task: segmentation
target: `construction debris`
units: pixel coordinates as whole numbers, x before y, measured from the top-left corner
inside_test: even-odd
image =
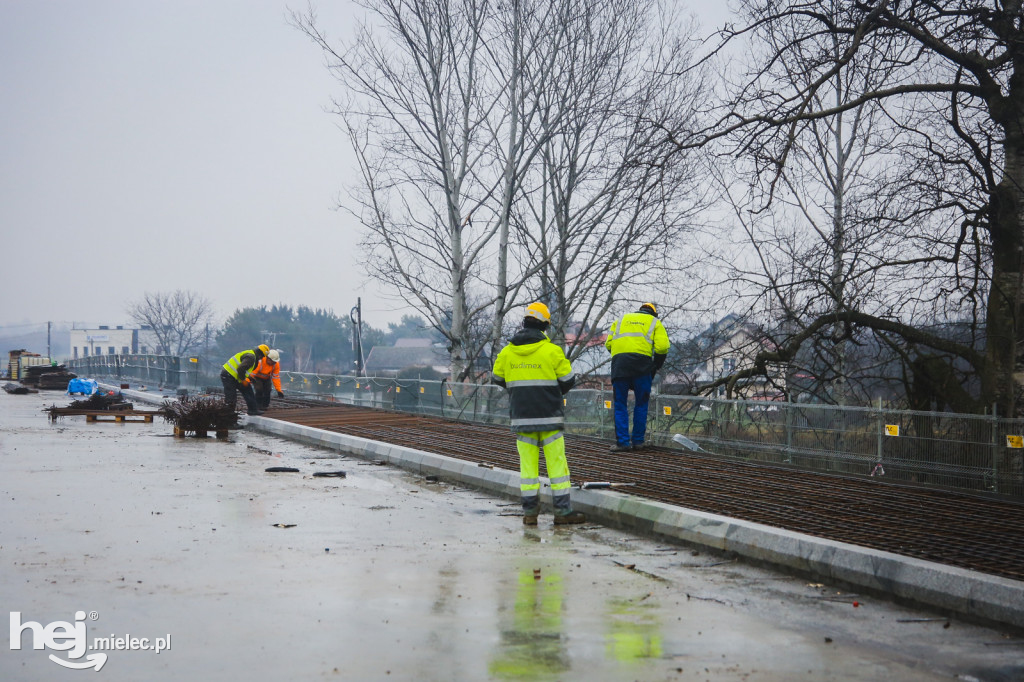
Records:
[[[123,395],[119,393],[111,393],[104,394],[96,393],[85,399],[72,401],[67,407],[57,407],[53,405],[43,410],[49,414],[50,421],[54,422],[59,418],[66,416],[79,416],[83,415],[90,416],[107,413],[134,414],[134,405],[125,401]],[[146,412],[144,414],[162,414],[158,411]],[[153,420],[151,415],[147,421]]]
[[[19,379],[22,384],[44,390],[66,390],[71,379],[77,378],[76,374],[68,371],[64,365],[41,365],[23,368],[23,376]]]
[[[38,390],[21,385],[8,382],[3,387],[6,392],[10,394],[15,394],[22,395],[32,393],[38,393]]]
[[[582,489],[609,489],[621,487],[628,487],[635,486],[635,483],[624,483],[602,482],[582,482],[577,485]]]
[[[96,393],[85,399],[71,401],[70,408],[89,410],[130,410],[134,409],[134,404],[125,401],[123,394],[119,393]]]

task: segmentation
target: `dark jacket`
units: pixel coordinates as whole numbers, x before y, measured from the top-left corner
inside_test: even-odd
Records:
[[[502,350],[495,360],[492,381],[508,390],[510,394],[510,424],[514,432],[536,432],[560,430],[564,427],[563,395],[571,389],[576,380],[570,364],[561,348],[551,342],[543,332],[537,329],[522,328]]]

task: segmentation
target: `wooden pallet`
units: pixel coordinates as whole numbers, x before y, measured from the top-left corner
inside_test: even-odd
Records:
[[[164,413],[160,410],[91,410],[71,408],[53,408],[48,411],[54,416],[86,416],[86,423],[101,422],[128,423],[152,423],[154,416]]]
[[[87,423],[96,422],[104,422],[127,423],[135,422],[144,423],[152,423],[154,415],[150,413],[144,414],[139,414],[134,411],[124,411],[120,412],[101,412],[89,413],[85,415]]]
[[[174,436],[177,438],[182,438],[187,437],[188,431],[177,426],[174,426]],[[229,436],[229,431],[226,429],[215,429],[215,435],[217,439],[227,439]],[[198,430],[194,432],[195,438],[208,438],[208,430]]]

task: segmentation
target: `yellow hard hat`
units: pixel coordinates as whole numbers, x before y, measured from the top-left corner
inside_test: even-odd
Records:
[[[644,302],[640,307],[641,311],[644,308],[649,308],[653,315],[657,316],[657,309],[654,304],[649,302]]]
[[[535,302],[527,306],[525,316],[534,318],[544,322],[550,322],[550,313],[546,305],[540,302]]]
[[[268,345],[264,344],[260,344],[258,347],[259,350],[262,351],[265,356],[266,356],[269,351],[270,350]]]

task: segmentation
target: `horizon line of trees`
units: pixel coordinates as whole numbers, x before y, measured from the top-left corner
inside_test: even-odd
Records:
[[[221,324],[214,319],[212,301],[195,291],[177,290],[172,292],[147,293],[127,306],[130,319],[137,324],[151,328],[161,347],[169,349],[168,354],[182,356],[194,351],[227,358],[242,350],[264,343],[282,352],[282,368],[298,372],[355,372],[356,364],[352,319],[334,314],[333,310],[289,305],[255,306],[238,309]],[[443,339],[418,316],[404,314],[398,323],[388,323],[385,330],[364,322],[361,326],[361,340],[364,356],[376,345],[393,345],[398,338],[423,337],[439,342]]]
[[[224,358],[264,342],[282,351],[284,369],[299,372],[352,373],[355,368],[351,319],[338,317],[332,311],[300,306],[263,306],[238,309],[222,325],[215,325],[212,337],[202,335],[200,327],[211,323],[205,316],[186,310],[177,317],[186,323],[169,342],[184,345],[183,339],[193,340],[180,355],[200,350]],[[758,348],[772,348],[772,338],[753,321],[732,313],[708,327],[677,335],[661,377],[676,392],[692,394],[715,391],[728,384],[727,397],[751,397],[751,386],[757,395],[782,395],[791,400],[828,402],[831,366],[806,346],[793,363],[777,365],[762,375],[735,373],[720,377],[703,387],[691,380],[695,371],[719,351],[719,346],[741,327],[749,334],[754,349],[745,351],[747,357],[738,359],[740,367],[756,357]],[[902,357],[895,349],[883,345],[869,335],[861,334],[848,360],[851,372],[858,374],[858,381],[851,385],[852,404],[871,404],[881,396],[916,410],[957,411],[957,402],[978,388],[976,384],[953,384],[921,387],[920,378],[905,370]],[[366,354],[376,345],[394,345],[398,338],[429,337],[436,343],[443,343],[445,338],[418,316],[404,315],[399,323],[389,323],[386,331],[363,324],[363,343]],[[174,291],[170,293],[146,294],[128,307],[137,315],[147,302],[161,301],[156,310],[166,310],[170,301],[202,311],[212,307],[209,301],[195,292]],[[970,323],[940,325],[931,332],[955,342],[969,342]],[[574,333],[587,334],[580,324],[571,324]],[[590,330],[594,336],[604,333],[603,326]]]

